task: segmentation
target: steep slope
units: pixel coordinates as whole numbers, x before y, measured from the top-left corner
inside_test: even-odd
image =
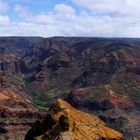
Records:
[[[27,50],[27,49],[31,48],[33,44],[39,42],[40,38],[13,37],[0,37],[0,139],[5,140],[22,140],[27,132],[30,128],[34,121],[40,117],[41,115],[40,111],[35,107],[31,101],[31,98],[27,95],[23,89],[24,86],[23,77],[20,66],[20,60],[24,54]]]
[[[41,117],[42,115],[42,114],[31,102],[28,98],[29,97],[26,97],[24,92],[22,92],[16,88],[12,87],[13,88],[1,88],[0,91],[0,129],[1,127],[0,134],[0,138],[6,140],[23,140],[24,137],[27,132],[30,128],[34,121]]]
[[[123,140],[123,135],[120,133],[114,130],[107,127],[105,123],[95,116],[93,115],[87,114],[78,110],[77,110],[70,105],[68,103],[61,99],[58,99],[51,107],[48,113],[47,114],[46,119],[41,123],[38,122],[38,127],[37,124],[27,133],[25,140],[32,140],[35,136],[36,138],[34,139],[39,140],[55,140],[53,139],[62,140],[68,140],[72,139],[83,140],[91,140],[104,139],[113,140],[111,139],[118,140]],[[42,132],[40,132],[37,136],[35,132],[39,132],[40,129],[38,128],[41,128]],[[43,134],[40,133],[45,133]]]
[[[137,136],[138,138],[140,130],[139,126],[140,120],[140,115],[139,111],[136,110],[136,106],[134,104],[131,100],[128,94],[121,94],[116,92],[110,85],[107,85],[105,86],[85,88],[82,88],[76,89],[72,91],[67,99],[67,101],[73,105],[73,106],[78,108],[79,109],[87,112],[91,112],[98,115],[99,117],[100,118],[106,122],[109,126],[117,130],[122,132],[125,136],[126,138],[132,136],[130,137]]]
[[[119,88],[122,84],[122,87],[126,87],[129,91],[128,92],[135,104],[139,104],[139,101],[135,101],[133,94],[129,93],[134,89],[128,89],[128,87],[138,87],[140,80],[139,69],[140,69],[139,65],[140,61],[139,54],[140,56],[140,48],[135,46],[130,46],[129,44],[119,43],[119,39],[114,41],[107,39],[102,39],[90,38],[86,40],[82,39],[79,41],[76,37],[74,41],[73,37],[70,41],[70,38],[66,39],[60,38],[62,39],[49,38],[51,39],[45,39],[31,49],[26,53],[22,59],[21,65],[22,73],[24,73],[24,77],[26,86],[30,92],[29,94],[33,95],[37,95],[41,92],[41,97],[37,96],[33,99],[37,104],[39,101],[44,99],[44,105],[50,105],[52,99],[55,98],[67,96],[67,95],[62,93],[68,93],[71,89],[75,88],[90,87],[95,87],[99,85],[110,84],[114,86],[113,88]],[[125,90],[124,88],[119,90]],[[139,97],[139,94],[135,95]],[[48,99],[50,103],[47,102]],[[50,98],[51,95],[53,98]]]
[[[31,75],[26,79],[27,87],[31,93],[30,95],[34,97],[34,102],[40,106],[45,106],[49,107],[54,100],[59,97],[67,99],[69,102],[79,109],[86,110],[89,112],[97,113],[100,117],[102,119],[112,127],[117,129],[125,134],[126,138],[127,137],[139,136],[139,132],[140,132],[138,124],[139,124],[140,104],[140,90],[139,86],[140,80],[140,73],[139,75],[140,67],[140,49],[137,43],[136,44],[131,40],[108,39],[104,39],[92,38],[78,40],[76,39],[51,38],[49,39],[45,39],[36,46],[34,48],[31,52],[35,52],[34,55],[29,56],[25,55],[23,61],[25,64],[26,70],[34,70],[33,72],[29,72]],[[75,93],[80,93],[81,88],[84,88],[85,94],[80,95]],[[136,123],[131,123],[133,119],[129,119],[133,115],[138,117],[134,117],[134,122]],[[31,59],[29,64],[25,61]],[[90,88],[95,90],[89,90],[91,91],[85,90]],[[112,113],[117,115],[112,116]]]
[[[19,112],[26,108],[21,106],[21,103],[17,103],[18,99],[13,96],[12,99],[10,95],[14,93],[13,89],[17,90],[16,96],[21,96],[21,99],[25,100],[29,100],[36,105],[35,108],[27,103],[27,107],[29,109],[33,107],[35,111],[37,106],[40,110],[47,111],[54,100],[60,97],[68,100],[68,102],[77,108],[91,113],[95,113],[110,126],[120,131],[127,137],[139,136],[140,130],[139,126],[140,104],[140,47],[140,39],[120,38],[121,39],[111,38],[95,38],[73,37],[67,38],[63,37],[43,38],[21,37],[0,37],[0,78],[1,96],[2,100],[7,99],[7,93],[5,94],[8,90],[8,98],[10,97],[10,104],[8,105],[7,101],[1,101],[2,108],[7,107],[11,110],[12,105],[15,113],[18,117],[21,114],[25,117],[26,111],[23,113]],[[4,110],[6,117],[9,113],[13,117],[17,116]],[[18,111],[13,107],[22,108],[18,113]],[[22,105],[26,106],[26,102],[22,104]],[[24,122],[20,120],[19,122]]]

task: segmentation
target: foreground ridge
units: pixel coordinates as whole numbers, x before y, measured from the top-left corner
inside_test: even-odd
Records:
[[[51,107],[48,112],[46,117],[42,122],[38,121],[36,122],[32,128],[27,134],[25,140],[34,140],[32,139],[39,140],[99,140],[103,139],[108,140],[122,140],[124,139],[122,134],[106,126],[106,124],[97,117],[80,111],[74,108],[69,104],[65,101],[61,99],[57,99],[57,100]]]

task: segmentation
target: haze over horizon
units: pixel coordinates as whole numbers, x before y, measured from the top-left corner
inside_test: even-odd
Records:
[[[107,0],[109,1],[103,0],[45,0],[41,0],[38,2],[35,0],[26,0],[22,1],[18,0],[0,0],[0,36],[40,36],[44,37],[61,36],[69,36],[102,37],[140,37],[140,9],[138,4],[140,0]]]

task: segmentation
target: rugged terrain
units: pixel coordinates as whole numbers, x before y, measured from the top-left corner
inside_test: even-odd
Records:
[[[41,122],[40,121],[36,122],[32,129],[28,132],[25,138],[25,140],[34,140],[32,139],[41,140],[55,140],[53,139],[60,140],[86,140],[98,140],[103,139],[110,140],[114,139],[115,140],[122,140],[124,139],[122,134],[114,130],[107,127],[106,124],[97,117],[93,115],[90,115],[81,111],[77,110],[70,105],[68,103],[61,99],[58,99],[50,108],[47,114],[45,119]]]
[[[25,135],[30,128],[34,122],[42,116],[42,114],[36,106],[31,102],[30,97],[26,94],[22,87],[22,76],[23,76],[20,70],[20,62],[19,60],[24,52],[26,47],[28,48],[30,45],[30,43],[23,43],[22,39],[20,40],[16,40],[15,38],[11,39],[10,38],[6,38],[6,40],[1,39],[0,44],[0,139],[5,140],[23,140],[25,136]],[[21,49],[15,48],[18,46],[20,48],[21,46]]]
[[[95,38],[73,37],[67,38],[63,37],[45,38],[33,37],[0,37],[0,83],[1,95],[0,93],[1,110],[4,110],[4,117],[1,116],[2,120],[2,132],[6,134],[9,129],[12,133],[6,122],[4,129],[3,125],[7,120],[11,123],[12,119],[2,119],[5,118],[21,118],[18,116],[22,116],[23,120],[15,119],[20,121],[21,123],[25,121],[28,129],[34,120],[40,118],[40,111],[47,111],[51,104],[59,97],[65,99],[75,107],[81,110],[98,115],[101,119],[111,127],[123,133],[126,138],[139,137],[140,131],[140,86],[140,39],[122,38],[118,39],[114,38]]]
[[[42,114],[31,102],[24,94],[24,93],[16,89],[16,88],[11,87],[9,88],[4,88],[0,90],[0,139],[9,140],[23,140],[24,137],[27,132],[30,128],[31,125],[38,119],[42,116]]]

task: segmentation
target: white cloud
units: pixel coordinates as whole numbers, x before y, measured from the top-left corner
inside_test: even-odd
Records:
[[[126,15],[128,14],[123,15],[123,12],[117,11],[117,8],[115,12],[115,8],[108,10],[108,8],[103,8],[107,10],[101,10],[103,6],[101,6],[99,11],[103,11],[106,13],[100,15],[96,14],[92,14],[84,11],[87,11],[85,10],[81,10],[82,12],[78,14],[77,13],[76,9],[68,5],[61,4],[57,4],[51,12],[45,13],[36,14],[34,15],[27,12],[30,9],[21,6],[21,5],[16,7],[16,11],[21,15],[25,15],[24,16],[21,21],[17,21],[9,23],[10,22],[8,16],[7,17],[7,23],[4,27],[0,28],[0,36],[5,35],[15,35],[42,36],[46,37],[55,36],[95,36],[126,37],[140,37],[140,20],[139,15],[133,16],[135,15],[134,13],[129,11],[130,12],[128,15],[134,15],[132,16],[128,16]],[[131,0],[132,3],[127,5],[131,5],[134,8],[134,4]],[[82,0],[78,0],[84,2],[78,4],[81,5],[86,1]],[[90,0],[86,0],[90,4]],[[128,0],[124,0],[124,2],[128,2]],[[92,12],[96,12],[95,11],[91,9]],[[6,15],[5,17],[5,23],[6,23]],[[96,6],[96,9],[98,9],[98,6]],[[106,0],[102,0],[103,2]],[[115,17],[115,13],[117,14]],[[4,22],[0,22],[0,24],[2,23]],[[85,8],[89,9],[88,7]],[[117,0],[120,1],[122,0]],[[0,19],[1,21],[1,16]],[[3,16],[2,19],[4,18]]]
[[[30,12],[28,8],[23,6],[19,4],[16,4],[14,8],[14,10],[20,17],[24,17],[28,15],[29,13],[30,15]]]
[[[74,14],[75,13],[75,9],[70,6],[66,5],[62,3],[57,5],[56,5],[54,9],[58,12],[60,12],[64,14]]]
[[[8,16],[4,16],[0,15],[0,26],[7,26],[10,22],[10,21]]]
[[[122,5],[123,5],[124,1],[125,0],[71,0],[80,6],[82,6],[86,8],[95,12],[115,12],[120,10]]]
[[[139,16],[140,18],[140,8],[139,3],[140,1],[138,0],[71,0],[75,3],[79,6],[80,6],[89,10],[96,14],[99,14],[100,13],[109,15],[114,16]]]
[[[6,12],[8,9],[8,3],[4,0],[0,0],[0,12]]]

